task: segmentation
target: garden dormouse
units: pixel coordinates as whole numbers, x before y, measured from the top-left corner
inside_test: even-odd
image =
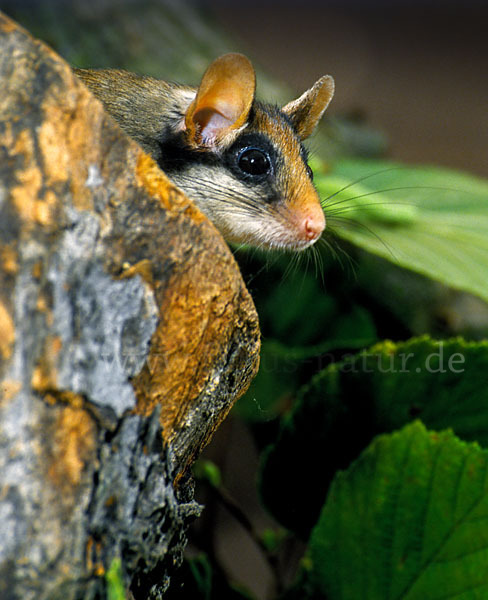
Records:
[[[307,161],[307,153],[302,142],[312,133],[333,96],[334,84],[332,77],[324,75],[300,97],[281,108],[255,100],[255,72],[249,60],[241,54],[231,53],[217,58],[206,70],[198,88],[168,82],[115,69],[74,69],[76,73],[100,100],[126,133],[154,158],[170,179],[189,196],[215,225],[229,242],[249,244],[270,249],[304,250],[317,241],[325,228],[325,218]]]

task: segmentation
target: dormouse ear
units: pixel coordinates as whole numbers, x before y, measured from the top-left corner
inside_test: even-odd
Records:
[[[294,128],[301,139],[303,140],[310,136],[323,115],[333,96],[334,92],[334,81],[331,76],[327,75],[320,78],[310,89],[305,92],[297,99],[285,105],[282,110],[291,120]]]
[[[185,126],[191,143],[198,145],[211,146],[224,134],[243,125],[247,118],[255,95],[255,72],[249,60],[241,54],[235,53],[229,53],[218,58],[210,64],[203,76],[194,101],[190,105],[185,116]]]

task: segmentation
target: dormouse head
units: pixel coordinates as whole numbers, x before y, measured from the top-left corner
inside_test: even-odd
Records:
[[[241,54],[231,53],[216,59],[207,69],[193,99],[185,111],[181,132],[186,154],[176,163],[162,165],[169,175],[188,194],[216,225],[228,241],[270,248],[301,250],[307,248],[319,239],[325,227],[325,219],[307,162],[307,153],[302,142],[312,133],[332,98],[334,87],[333,79],[329,76],[322,77],[308,90],[297,99],[281,108],[255,101],[255,72],[249,60]]]

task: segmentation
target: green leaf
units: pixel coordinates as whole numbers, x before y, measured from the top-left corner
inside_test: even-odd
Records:
[[[283,407],[297,391],[305,379],[309,367],[316,364],[318,369],[326,362],[330,362],[329,353],[338,348],[359,349],[371,343],[375,340],[374,328],[367,314],[358,312],[356,320],[352,314],[350,323],[345,319],[344,336],[340,338],[333,338],[320,344],[303,347],[289,348],[280,342],[272,339],[262,340],[259,371],[245,396],[239,400],[236,406],[236,412],[248,421],[253,422],[265,421],[275,417],[281,411]],[[346,327],[355,322],[358,324],[358,335],[347,334]]]
[[[488,598],[488,452],[481,450],[477,444],[467,444],[456,438],[452,432],[431,433],[416,421],[399,432],[378,437],[347,472],[339,473],[333,483],[319,521],[310,538],[310,579],[315,587],[330,600],[377,600],[381,598],[409,600],[480,600]]]
[[[188,561],[188,564],[198,591],[205,600],[210,600],[212,587],[212,568],[208,559],[203,553],[193,559]]]
[[[222,477],[221,472],[218,466],[212,461],[204,459],[198,459],[193,466],[193,473],[196,479],[203,480],[207,481],[211,486],[215,488],[220,488],[222,481]]]
[[[331,294],[329,288],[336,283],[328,280],[336,275],[327,272],[327,285],[323,285],[316,271],[304,265],[304,270],[295,269],[291,272],[287,271],[290,267],[289,258],[282,267],[280,262],[273,271],[265,273],[267,281],[264,296],[261,288],[257,292],[257,302],[261,327],[265,337],[278,341],[290,348],[299,348],[321,344],[326,340],[350,337],[351,331],[358,332],[357,322],[349,327],[343,335],[345,321],[360,319],[364,321],[366,317],[359,313],[360,309],[348,301],[347,288],[340,291],[338,296]],[[360,331],[363,323],[359,323]]]
[[[264,275],[257,281],[253,275],[252,284],[257,287],[253,295],[258,311],[263,338],[261,350],[260,370],[246,395],[238,401],[235,410],[245,419],[252,422],[268,421],[276,416],[290,400],[298,389],[314,373],[332,360],[332,352],[338,349],[357,350],[377,340],[376,329],[370,313],[356,301],[350,289],[356,284],[348,279],[336,264],[326,271],[326,290],[315,272],[310,269],[299,271],[287,272],[288,261],[277,261],[264,272],[263,264],[254,265],[254,269]]]
[[[276,443],[268,449],[263,458],[260,477],[260,492],[266,506],[281,524],[306,538],[317,519],[331,480],[337,470],[346,468],[377,434],[392,431],[419,417],[431,429],[453,428],[456,434],[467,440],[477,441],[488,448],[488,342],[468,343],[460,339],[439,342],[423,337],[401,343],[383,342],[322,371],[300,393],[292,411],[284,422]]]
[[[120,558],[114,558],[111,563],[108,571],[106,572],[105,577],[107,588],[107,600],[126,600],[125,587],[123,582],[121,561]]]
[[[269,553],[277,553],[280,548],[282,547],[283,543],[287,536],[287,532],[281,528],[277,530],[268,528],[263,530],[260,536],[263,545]]]
[[[315,182],[322,197],[329,224],[337,235],[375,254],[455,288],[467,291],[488,301],[488,182],[477,177],[441,168],[427,167],[410,167],[382,161],[344,160],[336,163],[329,175],[315,166]]]

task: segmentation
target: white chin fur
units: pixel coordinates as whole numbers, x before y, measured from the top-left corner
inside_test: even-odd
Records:
[[[173,181],[184,190],[200,209],[213,223],[227,241],[236,244],[244,244],[270,250],[302,251],[313,245],[314,241],[300,236],[293,224],[286,210],[274,209],[266,204],[266,198],[259,200],[259,190],[251,191],[223,168],[214,173],[207,168],[199,165],[173,177]]]

